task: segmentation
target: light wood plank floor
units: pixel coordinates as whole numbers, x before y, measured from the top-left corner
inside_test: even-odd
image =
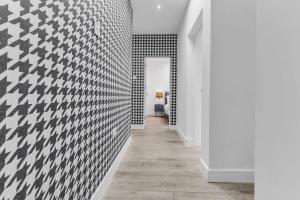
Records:
[[[136,130],[132,132],[133,141],[112,182],[104,198],[106,200],[253,200],[254,187],[252,184],[208,183],[199,171],[200,164],[199,160],[200,148],[192,147],[187,147],[183,145],[176,133],[168,128],[168,123],[166,119],[158,117],[147,118],[146,128],[143,130]]]

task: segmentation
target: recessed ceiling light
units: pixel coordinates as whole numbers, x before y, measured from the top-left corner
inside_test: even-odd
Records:
[[[158,5],[157,8],[159,11],[161,9],[161,5]]]

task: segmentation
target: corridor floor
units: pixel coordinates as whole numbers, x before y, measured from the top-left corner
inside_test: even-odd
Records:
[[[208,183],[200,173],[199,148],[185,146],[177,135],[175,131],[169,129],[167,119],[159,117],[147,118],[146,128],[143,130],[134,130],[132,134],[133,139],[128,151],[117,172],[103,200],[254,200],[253,184],[242,184]]]

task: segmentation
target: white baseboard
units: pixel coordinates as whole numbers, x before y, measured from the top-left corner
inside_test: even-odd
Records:
[[[186,137],[184,133],[177,127],[176,126],[176,131],[178,135],[182,141],[185,145],[193,145],[194,143],[192,138],[190,138]]]
[[[200,158],[200,170],[203,176],[208,180],[208,175],[209,169],[205,162],[201,159],[203,158]]]
[[[169,125],[169,129],[172,130],[176,130],[176,126],[174,125]]]
[[[254,183],[254,170],[227,170],[217,169],[219,170],[214,169],[209,171],[208,181],[211,182],[224,182],[243,183]]]
[[[132,140],[132,136],[130,136],[122,148],[119,154],[110,168],[107,173],[103,180],[100,184],[91,198],[91,200],[101,200],[103,197],[109,186],[112,181],[113,177],[119,166],[125,155]]]
[[[223,169],[209,169],[205,162],[201,159],[200,160],[201,164],[200,168],[201,172],[206,179],[207,177],[208,182],[222,182],[241,183],[254,183],[254,179],[255,175],[254,170],[241,170],[237,169],[233,170]]]
[[[143,125],[139,125],[133,124],[131,126],[132,129],[144,129],[145,127],[144,123]]]

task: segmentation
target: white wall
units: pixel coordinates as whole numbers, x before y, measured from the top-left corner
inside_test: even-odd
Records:
[[[213,181],[253,181],[254,159],[255,99],[255,1],[251,0],[216,0],[212,1],[208,0],[191,0],[188,10],[179,35],[178,97],[177,124],[178,129],[184,134],[186,138],[197,139],[192,131],[193,123],[197,123],[191,114],[191,100],[193,93],[191,86],[198,83],[193,81],[193,74],[195,74],[195,57],[197,53],[193,52],[193,43],[187,36],[191,28],[201,9],[203,9],[202,50],[202,81],[203,92],[202,97],[202,118],[197,120],[199,124],[202,120],[201,147],[201,160],[208,176],[213,177]]]
[[[145,111],[146,116],[151,116],[155,115],[154,109],[154,105],[159,102],[163,104],[164,104],[164,98],[160,100],[156,99],[156,91],[170,91],[170,58],[157,57],[153,58],[150,57],[145,59],[146,69],[146,86],[147,90],[146,94],[147,94],[146,98]]]
[[[210,109],[210,168],[215,169],[248,170],[254,170],[254,142],[255,120],[255,18],[255,1],[251,0],[213,0],[212,6],[211,70]]]
[[[186,139],[191,140],[193,144],[197,144],[202,143],[201,157],[208,162],[209,154],[209,132],[208,128],[209,126],[208,122],[209,116],[209,97],[210,47],[210,0],[198,1],[200,0],[191,0],[187,10],[186,15],[183,21],[181,29],[178,35],[178,80],[177,113],[177,129],[183,134]],[[202,10],[203,12],[202,28],[195,39],[190,39],[189,35],[194,23],[201,12]],[[199,93],[202,87],[202,101],[195,98],[195,94]],[[195,125],[200,125],[202,134],[197,131],[200,128]],[[200,115],[197,110],[202,111]],[[200,109],[196,107],[200,105]],[[201,135],[201,141],[200,138],[200,133]]]
[[[300,137],[300,59],[299,55],[300,51],[300,1],[296,0],[265,0],[263,1],[257,0],[257,49],[256,88],[257,92],[256,97],[257,106],[256,111],[256,122],[257,122],[255,143],[256,147],[255,165],[256,171],[256,200],[292,200],[300,199],[300,192],[299,194],[300,183],[299,179],[300,175],[300,144],[299,146]]]

